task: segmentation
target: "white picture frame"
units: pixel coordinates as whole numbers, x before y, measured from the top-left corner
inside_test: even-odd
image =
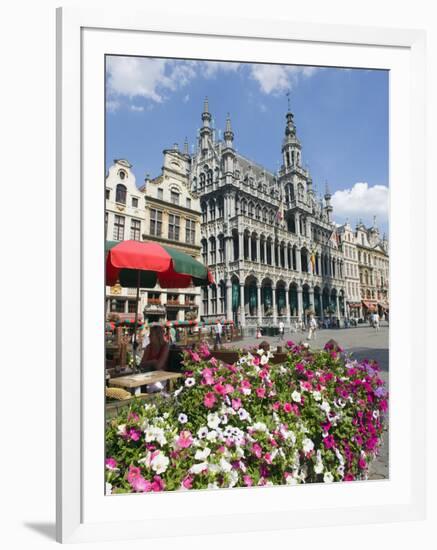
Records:
[[[412,288],[413,257],[424,258],[425,212],[425,88],[424,84],[425,32],[413,30],[303,24],[288,19],[272,20],[172,16],[168,14],[108,9],[103,10],[63,8],[57,11],[57,443],[57,541],[72,542],[247,531],[421,519],[425,513],[425,415],[425,345],[422,324],[412,322],[425,317],[424,271],[415,274],[414,294]],[[392,366],[390,410],[392,428],[390,432],[390,480],[302,487],[212,491],[105,497],[99,474],[103,477],[103,367],[103,343],[96,328],[103,313],[103,223],[99,226],[96,211],[103,210],[104,101],[104,53],[184,57],[197,50],[197,58],[225,59],[286,62],[293,51],[295,64],[357,66],[390,69],[390,156],[391,296],[390,361]],[[412,228],[417,239],[411,241]]]

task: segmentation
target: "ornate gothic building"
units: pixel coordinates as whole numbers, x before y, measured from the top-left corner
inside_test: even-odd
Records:
[[[216,286],[202,289],[201,315],[206,318],[221,316],[235,321],[246,327],[275,325],[281,320],[287,325],[313,311],[317,317],[332,316],[343,318],[346,304],[343,253],[339,247],[335,225],[332,221],[331,196],[327,188],[323,200],[318,200],[314,192],[310,173],[302,165],[302,151],[292,112],[287,112],[281,155],[282,165],[279,171],[275,174],[238,153],[234,146],[234,133],[228,116],[222,141],[215,140],[208,100],[205,100],[197,149],[191,158],[189,173],[192,189],[200,198],[202,218],[201,229],[202,259],[214,273]]]

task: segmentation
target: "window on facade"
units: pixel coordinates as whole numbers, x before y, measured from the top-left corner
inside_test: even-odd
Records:
[[[212,170],[208,170],[207,175],[207,185],[211,185],[213,181],[213,174]]]
[[[169,215],[169,216],[168,239],[177,241],[179,240],[180,228],[180,217],[176,215],[170,214]]]
[[[148,304],[151,305],[161,305],[160,293],[153,293],[149,292],[148,295]]]
[[[138,198],[133,197],[132,200],[132,206],[133,208],[137,208],[138,206]]]
[[[217,312],[217,289],[216,285],[213,285],[211,288],[212,300],[211,298],[212,314],[216,314]]]
[[[171,195],[170,199],[172,204],[179,205],[180,195],[179,193],[175,191],[171,191]]]
[[[215,220],[215,201],[213,200],[211,200],[209,205],[210,209],[210,220]]]
[[[122,169],[119,173],[119,176],[121,180],[124,180],[126,176],[126,174]]]
[[[128,302],[128,312],[131,313],[135,313],[136,311],[136,301],[130,300]]]
[[[241,214],[245,215],[246,213],[246,202],[247,201],[243,200],[241,202]]]
[[[153,236],[160,237],[162,234],[162,211],[157,210],[155,209],[151,209],[150,212],[150,235]]]
[[[207,222],[207,207],[206,203],[202,203],[201,207],[202,213],[202,222],[205,223]]]
[[[215,264],[216,262],[216,240],[215,238],[211,238],[210,241],[210,262],[211,264]]]
[[[195,221],[186,219],[186,243],[190,244],[194,244],[195,242]]]
[[[224,214],[224,206],[223,199],[219,199],[218,202],[218,216],[219,218],[223,218]]]
[[[123,216],[115,215],[114,220],[114,225],[113,238],[114,240],[118,240],[120,241],[124,239],[124,235],[125,219]]]
[[[203,173],[201,173],[199,177],[199,184],[201,190],[205,185],[205,174]]]
[[[105,196],[106,200],[109,200],[110,198],[110,189],[105,189]]]
[[[191,209],[191,198],[186,198],[186,207]]]
[[[123,313],[125,310],[125,300],[119,299],[114,299],[112,300],[111,301],[111,312]]]
[[[157,198],[161,200],[163,200],[163,190],[162,188],[158,188],[157,191]]]
[[[253,217],[254,213],[254,210],[253,203],[249,203],[248,210],[248,215],[251,217]]]
[[[132,219],[131,222],[131,233],[130,238],[133,240],[140,240],[140,228],[141,224],[140,220]]]
[[[224,262],[224,239],[221,235],[218,240],[219,240],[218,250],[219,254],[219,261],[220,263]]]
[[[208,287],[204,287],[203,286],[202,291],[203,310],[203,313],[207,315],[208,313]]]
[[[205,266],[208,265],[208,257],[207,259],[208,251],[208,247],[207,242],[208,241],[204,240],[202,242],[202,259],[203,263]]]
[[[126,201],[127,189],[124,185],[120,184],[118,184],[116,188],[116,201],[117,203],[126,204]]]

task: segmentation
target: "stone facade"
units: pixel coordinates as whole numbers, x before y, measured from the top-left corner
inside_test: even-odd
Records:
[[[360,285],[360,275],[358,259],[358,254],[355,235],[353,230],[349,223],[347,223],[337,228],[340,246],[344,257],[344,271],[347,312],[349,318],[359,319],[363,317],[363,312]]]
[[[247,327],[275,325],[281,320],[287,325],[304,318],[311,310],[321,319],[327,316],[342,318],[346,314],[344,267],[344,256],[339,246],[335,225],[332,221],[331,195],[327,189],[323,200],[318,200],[313,190],[311,175],[303,166],[301,146],[291,112],[287,111],[285,130],[281,154],[282,165],[277,175],[239,154],[234,147],[234,135],[228,115],[223,141],[215,141],[207,99],[204,105],[197,149],[192,158],[190,174],[192,189],[200,195],[202,216],[202,258],[214,273],[216,285],[202,290],[202,314],[204,318],[225,317]]]
[[[141,188],[137,188],[131,164],[124,160],[116,160],[109,170],[106,180],[106,239],[117,241],[128,239],[154,241],[180,249],[200,261],[200,206],[199,199],[189,188],[188,172],[189,156],[175,148],[165,150],[162,173],[155,179],[147,179]],[[139,313],[149,322],[159,321],[197,319],[199,315],[200,293],[199,288],[175,289],[161,289],[158,285],[152,289],[140,289]],[[136,289],[123,289],[117,285],[107,289],[107,313],[115,312],[134,317]]]

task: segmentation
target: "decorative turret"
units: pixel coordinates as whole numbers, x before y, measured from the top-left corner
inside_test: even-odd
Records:
[[[211,123],[212,117],[209,111],[209,104],[207,96],[204,102],[204,108],[203,112],[201,116],[202,122],[202,126],[200,130],[200,148],[203,153],[209,148],[209,143],[212,139],[212,134]]]
[[[225,146],[229,148],[233,149],[233,144],[234,134],[232,130],[230,116],[228,112],[226,122],[226,128],[224,134]]]
[[[329,190],[328,184],[326,181],[325,189],[325,193],[324,197],[325,201],[325,211],[327,216],[328,222],[331,222],[331,216],[333,209],[333,208],[331,204],[331,200],[332,196]]]

